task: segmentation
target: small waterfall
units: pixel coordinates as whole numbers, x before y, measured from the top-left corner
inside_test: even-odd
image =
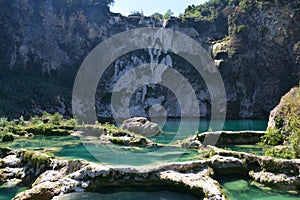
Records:
[[[54,171],[57,166],[57,164],[54,160],[53,163],[52,171]]]

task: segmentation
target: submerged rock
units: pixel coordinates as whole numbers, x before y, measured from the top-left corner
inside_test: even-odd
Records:
[[[160,127],[156,124],[151,122],[147,119],[143,117],[133,117],[135,118],[128,119],[123,122],[121,126],[122,129],[130,131],[136,133],[146,136],[152,136],[162,132],[161,131]]]

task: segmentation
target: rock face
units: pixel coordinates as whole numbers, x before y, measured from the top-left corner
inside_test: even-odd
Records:
[[[299,117],[300,113],[300,88],[298,87],[294,87],[296,88],[293,88],[286,94],[281,98],[280,102],[271,112],[269,117],[268,128],[275,128],[285,130],[289,117],[288,115],[292,112],[297,116],[298,115]]]
[[[144,136],[152,136],[161,133],[161,131],[160,127],[156,124],[151,122],[147,119],[142,117],[137,117],[129,119],[128,119],[123,122],[121,126],[122,129],[126,130],[143,135]]]
[[[284,1],[251,1],[247,7],[233,6],[226,7],[213,21],[189,19],[184,20],[173,18],[164,22],[148,17],[124,17],[118,14],[111,13],[103,1],[15,1],[1,0],[0,5],[0,65],[1,69],[0,82],[1,86],[0,91],[2,95],[0,105],[0,114],[16,116],[41,113],[44,109],[50,112],[58,111],[68,116],[71,112],[71,96],[72,88],[76,74],[82,62],[91,50],[101,42],[113,35],[131,29],[141,27],[163,27],[179,31],[188,35],[204,46],[208,51],[212,51],[212,56],[220,70],[226,88],[228,108],[227,115],[234,118],[249,117],[256,118],[267,117],[271,109],[276,105],[280,98],[288,89],[297,84],[300,74],[300,43],[299,39],[300,25],[299,1],[290,0]],[[141,64],[152,62],[167,65],[177,70],[185,76],[193,88],[200,103],[200,112],[202,117],[210,117],[210,95],[200,75],[196,74],[191,65],[174,53],[148,49],[132,52],[120,57],[111,64],[99,83],[97,95],[97,109],[99,117],[112,117],[109,98],[116,83],[126,72]],[[180,105],[173,93],[165,88],[153,85],[145,85],[133,95],[130,107],[133,116],[141,116],[148,117],[148,111],[152,105],[161,104],[169,116],[180,117]]]

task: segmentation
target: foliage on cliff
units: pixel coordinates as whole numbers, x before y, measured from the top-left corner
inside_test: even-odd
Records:
[[[177,19],[172,17],[164,23],[149,17],[125,17],[109,12],[108,6],[100,6],[97,1],[79,0],[71,0],[68,5],[66,0],[38,1],[17,1],[1,0],[0,5],[0,64],[1,69],[0,78],[0,116],[8,116],[12,118],[17,118],[22,115],[26,117],[37,114],[45,110],[49,112],[59,112],[69,117],[72,112],[71,105],[72,89],[77,72],[83,60],[95,46],[111,36],[130,29],[142,27],[163,27],[176,30],[185,33],[201,43],[208,50],[214,44],[223,41],[222,45],[216,44],[218,47],[214,59],[220,62],[219,68],[226,88],[228,109],[227,110],[228,117],[235,118],[246,118],[266,117],[283,94],[294,85],[299,76],[300,49],[299,35],[300,29],[299,1],[288,0],[284,1],[254,1],[264,3],[253,3],[249,0],[237,5],[235,1],[213,0],[201,6],[192,7],[185,14],[185,20]],[[97,101],[97,116],[105,118],[112,118],[109,107],[111,92],[109,88],[113,88],[114,80],[118,80],[118,76],[127,73],[138,59],[142,63],[151,62],[148,49],[136,55],[136,59],[132,59],[133,52],[119,59],[107,70],[108,74],[105,78],[105,87],[96,93],[103,94]],[[209,117],[210,105],[210,98],[205,85],[200,82],[201,78],[191,71],[187,62],[180,61],[174,54],[168,53],[174,67],[179,69],[189,80],[197,95],[203,108],[203,117]],[[162,98],[167,112],[176,117],[181,116],[171,93],[157,92],[156,101],[160,102]],[[196,17],[200,11],[200,20],[188,19],[194,11]],[[145,102],[142,97],[136,95],[134,102]],[[118,61],[122,61],[122,67],[116,68],[112,66]],[[158,14],[156,18],[160,19],[164,17]],[[150,97],[153,90],[147,90]],[[146,111],[147,105],[141,107]]]
[[[184,14],[181,16],[184,18],[192,18],[208,20],[212,20],[216,18],[223,10],[226,6],[233,5],[231,6],[238,5],[240,1],[241,0],[211,0],[207,2],[206,3],[195,6],[196,5],[191,5],[186,8]]]
[[[228,15],[232,14],[232,10],[230,13],[230,9],[240,8],[243,10],[251,10],[253,7],[267,5],[272,2],[277,2],[274,0],[209,0],[209,1],[203,4],[197,5],[190,5],[186,8],[184,14],[180,16],[183,18],[195,18],[199,20],[213,20],[220,16],[221,15]]]
[[[289,158],[300,158],[300,87],[296,87],[286,94],[282,98],[279,105],[272,111],[270,116],[269,125],[266,135],[261,139],[266,146],[266,155]]]

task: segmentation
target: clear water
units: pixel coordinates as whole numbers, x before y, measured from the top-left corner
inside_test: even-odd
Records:
[[[188,149],[189,150],[173,147],[161,148],[155,147],[151,148],[131,147],[112,145],[106,145],[100,144],[98,140],[88,144],[83,144],[79,137],[72,137],[46,136],[48,137],[38,136],[30,140],[15,140],[14,142],[6,144],[10,147],[15,148],[26,148],[39,150],[44,149],[51,152],[58,157],[70,159],[84,159],[88,161],[116,165],[131,165],[136,166],[154,164],[175,161],[185,161],[201,159],[198,150]]]
[[[52,152],[57,156],[70,159],[84,159],[89,161],[113,164],[130,165],[143,165],[154,164],[173,161],[185,161],[190,160],[203,159],[201,152],[194,150],[183,150],[179,148],[170,147],[163,151],[159,148],[148,148],[130,147],[111,145],[100,145],[97,141],[87,144],[83,144],[79,137],[47,137],[39,136],[29,140],[15,140],[14,142],[5,144],[8,146],[14,148],[46,149],[46,151]],[[157,192],[117,192],[110,194],[80,193],[81,195],[77,196],[65,196],[69,199],[95,199],[99,198],[104,199],[176,199],[194,199],[194,197],[165,191]],[[241,180],[234,181],[228,180],[221,183],[231,199],[253,199],[254,195],[260,195],[269,199],[274,200],[279,198],[284,199],[296,199],[293,197],[262,191],[258,188],[254,188],[249,184],[247,184]],[[181,122],[181,126],[185,127],[183,132],[177,133],[180,122],[178,119],[169,119],[163,128],[164,133],[152,138],[154,141],[167,144],[175,138],[182,139],[195,134],[195,130],[192,129],[191,123],[197,123],[197,121],[190,120]],[[223,130],[239,131],[244,130],[265,130],[267,126],[267,122],[262,120],[227,120]],[[20,186],[8,188],[0,186],[0,200],[5,199],[9,199],[27,188]],[[199,132],[204,132],[208,130],[209,122],[202,119],[199,124]],[[253,146],[233,146],[228,148],[245,151],[253,149]],[[243,185],[243,189],[241,195],[237,189],[239,185]],[[100,159],[96,155],[100,155]],[[83,194],[87,196],[81,196]],[[99,197],[94,195],[100,195]]]
[[[198,199],[194,197],[189,195],[177,193],[176,192],[164,191],[160,191],[158,192],[115,192],[110,194],[90,193],[76,193],[63,195],[59,200],[70,200],[68,199],[77,200],[93,200],[97,199],[114,200],[141,200],[139,199],[148,200],[196,200]]]
[[[154,141],[159,143],[166,144],[173,140],[181,140],[194,134],[197,130],[199,133],[208,131],[210,128],[209,126],[211,121],[203,119],[200,120],[191,118],[189,119],[185,119],[181,120],[177,118],[172,118],[167,120],[162,129],[165,132],[157,136],[150,138]],[[242,131],[249,130],[258,131],[262,131],[266,130],[267,126],[267,120],[225,120],[224,126],[222,130],[227,131]],[[198,127],[199,128],[195,130],[194,127]],[[180,127],[181,131],[178,133]]]
[[[267,188],[258,187],[249,180],[243,179],[239,177],[222,177],[219,181],[222,186],[222,188],[230,200],[295,200],[300,199],[300,195],[292,195],[284,193],[280,193],[277,191]]]
[[[12,143],[6,144],[13,148],[25,148],[36,149],[43,148],[54,153],[57,156],[70,159],[84,159],[88,161],[119,165],[135,165],[135,166],[161,163],[175,161],[186,161],[191,160],[200,159],[204,156],[196,150],[188,150],[179,148],[171,147],[158,148],[158,147],[149,148],[129,147],[114,145],[103,145],[96,139],[88,143],[84,143],[77,137],[62,137],[52,136],[50,137],[38,136],[30,140],[16,140]],[[195,130],[191,129],[191,123],[199,123],[199,132],[207,131],[209,121],[205,120],[196,121],[193,119],[186,120],[181,122],[181,125],[186,132],[175,133],[180,125],[180,119],[169,119],[163,128],[164,133],[150,139],[159,143],[168,144],[176,137],[178,139],[182,139],[195,134]],[[225,122],[224,130],[265,130],[268,122],[261,120],[229,120]],[[244,148],[245,152],[248,148]]]
[[[220,148],[227,149],[232,151],[241,152],[251,153],[257,155],[264,155],[264,151],[262,147],[258,145],[224,145],[220,146]]]
[[[27,189],[28,188],[22,185],[14,186],[13,186],[6,183],[5,183],[1,185],[0,186],[0,200],[7,200],[11,199],[17,194]]]

